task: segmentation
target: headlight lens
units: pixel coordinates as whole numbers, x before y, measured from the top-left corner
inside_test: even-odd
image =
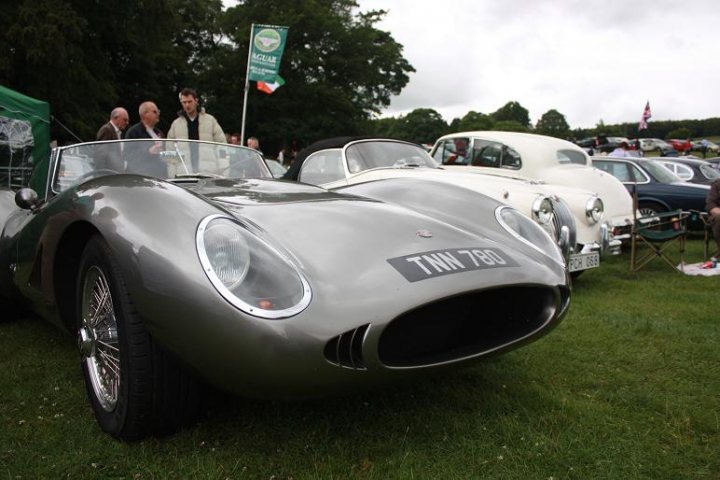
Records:
[[[590,225],[593,225],[601,221],[604,215],[604,205],[601,199],[596,196],[592,196],[586,203],[586,217]]]
[[[552,220],[554,212],[554,208],[551,200],[547,197],[543,196],[539,196],[534,200],[532,207],[533,218],[542,225],[548,225]]]
[[[248,244],[244,237],[236,226],[227,221],[218,220],[209,224],[205,229],[204,238],[205,251],[210,266],[224,287],[231,291],[238,287],[245,278],[249,269],[250,255]]]
[[[232,304],[246,313],[265,318],[283,318],[299,313],[310,303],[311,293],[308,283],[293,264],[283,255],[245,227],[233,220],[219,215],[213,215],[204,219],[199,225],[196,238],[198,254],[205,273],[222,296]]]
[[[564,260],[561,251],[550,235],[546,232],[536,223],[513,208],[508,206],[501,206],[496,209],[496,217],[499,223],[512,235],[533,248],[556,261],[556,262],[564,266]]]

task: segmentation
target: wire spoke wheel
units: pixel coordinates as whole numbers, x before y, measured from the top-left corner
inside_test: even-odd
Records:
[[[117,321],[114,311],[113,300],[106,276],[98,266],[92,266],[88,270],[83,283],[81,311],[81,325],[78,339],[80,350],[88,372],[90,382],[100,406],[107,412],[113,411],[117,405],[121,371],[120,352],[117,329]]]
[[[195,420],[200,405],[198,384],[189,373],[157,344],[147,330],[132,300],[121,268],[108,244],[98,234],[89,239],[80,260],[76,289],[76,324],[82,369],[88,395],[96,418],[101,429],[118,439],[129,441],[138,440],[150,435],[160,436],[170,434]]]

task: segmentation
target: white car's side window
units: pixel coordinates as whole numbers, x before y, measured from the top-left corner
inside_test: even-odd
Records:
[[[476,166],[497,168],[501,166],[501,161],[503,154],[503,144],[497,142],[479,139],[475,139],[473,143],[471,165]]]
[[[438,147],[432,157],[439,163],[450,165],[461,165],[470,164],[468,151],[470,142],[468,138],[454,138],[444,140]]]
[[[324,150],[311,154],[304,162],[298,177],[299,181],[315,185],[319,185],[339,180],[345,178],[345,174],[341,157],[341,150]]]

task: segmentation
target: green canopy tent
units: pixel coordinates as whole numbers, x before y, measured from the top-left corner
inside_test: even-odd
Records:
[[[27,185],[34,166],[49,161],[50,142],[49,137],[50,110],[47,102],[32,98],[0,85],[0,187],[18,188]]]

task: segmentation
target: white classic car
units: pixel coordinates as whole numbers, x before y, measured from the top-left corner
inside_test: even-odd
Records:
[[[620,251],[620,238],[628,234],[633,219],[632,199],[627,190],[615,177],[593,167],[590,157],[582,148],[568,141],[543,135],[497,131],[476,131],[457,133],[443,136],[435,142],[431,154],[436,161],[459,171],[489,173],[515,178],[530,179],[545,183],[551,188],[560,185],[588,189],[603,200],[605,209],[604,221],[611,234],[611,248],[615,253]],[[578,222],[578,243],[601,241],[594,220],[588,217],[588,222]]]
[[[388,139],[357,139],[350,137],[342,137],[318,142],[300,152],[285,178],[333,189],[388,178],[408,177],[443,182],[473,190],[512,206],[541,225],[558,243],[565,255],[569,272],[576,272],[599,266],[600,254],[609,247],[609,233],[601,226],[604,204],[602,199],[588,190],[578,188],[543,184],[522,179],[515,179],[497,175],[462,172],[440,167],[421,146],[411,143]],[[594,228],[592,241],[585,237],[579,246],[578,224],[582,224],[583,233],[593,223]],[[426,204],[432,205],[433,198],[426,198]]]

